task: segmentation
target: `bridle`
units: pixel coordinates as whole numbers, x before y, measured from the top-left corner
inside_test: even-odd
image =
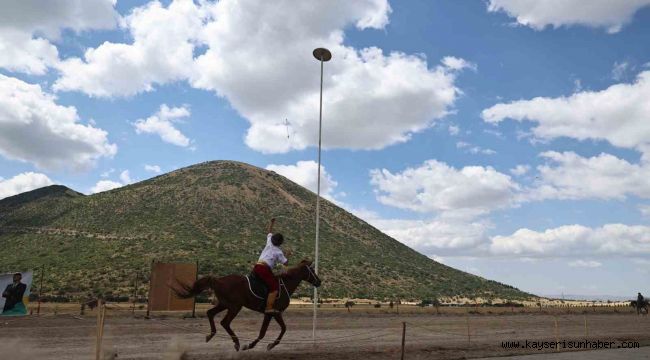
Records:
[[[308,281],[313,278],[315,283],[318,279],[319,279],[312,268],[311,265],[306,265],[306,267],[308,271],[309,275],[306,281],[311,283],[311,281]]]

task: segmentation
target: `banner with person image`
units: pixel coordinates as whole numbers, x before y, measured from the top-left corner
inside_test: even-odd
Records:
[[[22,316],[28,314],[27,307],[33,275],[32,271],[26,272],[21,272],[4,274],[0,274],[0,291],[2,291],[2,295],[0,298],[0,316]]]

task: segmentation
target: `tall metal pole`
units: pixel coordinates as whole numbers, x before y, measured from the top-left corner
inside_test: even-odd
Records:
[[[313,51],[314,58],[320,61],[321,68],[320,77],[320,91],[319,114],[319,129],[318,152],[317,189],[316,218],[315,256],[314,268],[317,275],[318,274],[319,252],[319,233],[320,211],[320,184],[321,180],[320,176],[321,170],[321,155],[322,133],[322,106],[323,84],[323,65],[325,61],[329,61],[331,58],[331,53],[326,48],[318,48]],[[316,335],[317,312],[318,300],[318,295],[317,288],[314,286],[313,311],[313,316],[312,339],[315,343]]]

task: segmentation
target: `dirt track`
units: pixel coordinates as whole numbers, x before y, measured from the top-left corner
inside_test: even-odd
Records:
[[[614,341],[631,340],[639,342],[641,346],[650,345],[650,317],[638,317],[630,313],[542,314],[529,313],[496,315],[492,314],[446,314],[439,316],[431,314],[391,314],[354,311],[349,314],[343,310],[321,312],[318,324],[318,340],[316,346],[311,343],[311,314],[306,308],[285,313],[288,330],[282,343],[270,353],[265,350],[268,342],[260,343],[257,348],[244,352],[235,352],[231,341],[220,327],[217,336],[207,345],[203,339],[209,328],[206,318],[187,319],[159,316],[147,320],[140,316],[135,318],[124,312],[108,311],[104,341],[105,359],[116,353],[118,359],[348,359],[399,359],[402,323],[407,322],[406,345],[406,359],[456,359],[541,352],[536,350],[509,350],[501,348],[501,341],[524,340],[555,340],[555,319],[558,323],[557,340],[585,339],[585,317],[588,322],[588,339]],[[11,359],[94,359],[94,341],[96,321],[91,312],[84,317],[70,315],[47,315],[22,318],[0,318],[0,342],[4,348],[21,349]],[[258,314],[243,312],[233,323],[233,328],[244,345],[256,337],[261,319]],[[273,323],[265,340],[272,341],[278,334],[278,327]],[[470,329],[469,340],[467,336],[468,321]]]

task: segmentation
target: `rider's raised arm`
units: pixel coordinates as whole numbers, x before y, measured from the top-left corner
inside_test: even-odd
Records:
[[[273,233],[273,227],[275,222],[275,218],[272,218],[269,224],[267,233]]]

